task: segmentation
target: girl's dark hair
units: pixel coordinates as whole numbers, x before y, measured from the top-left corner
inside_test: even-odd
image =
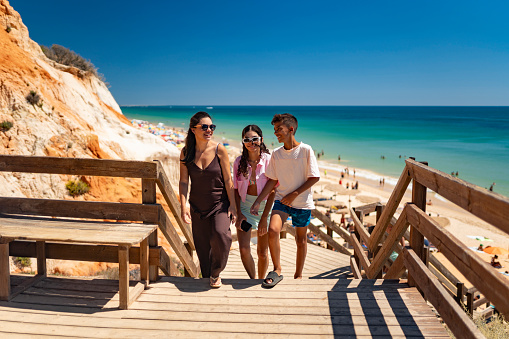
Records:
[[[199,124],[200,120],[204,118],[208,118],[212,119],[210,115],[206,112],[200,111],[193,115],[190,120],[189,127],[185,141],[185,145],[183,149],[184,157],[181,161],[187,165],[194,162],[196,150],[196,139],[194,134],[191,128],[193,128]]]
[[[248,163],[249,153],[243,142],[243,148],[241,157],[239,165],[236,176],[238,178],[242,174],[246,178],[248,174],[247,166],[248,168]],[[243,129],[242,134],[242,140],[246,133],[250,131],[254,131],[261,137],[263,137],[262,130],[256,125],[248,125]],[[270,153],[266,146],[262,141],[260,145],[260,154],[265,153],[270,154]]]

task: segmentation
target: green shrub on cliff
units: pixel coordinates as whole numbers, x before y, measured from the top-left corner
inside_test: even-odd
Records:
[[[65,186],[71,196],[78,196],[86,193],[90,190],[90,186],[86,183],[80,180],[71,180],[67,182]]]
[[[41,45],[41,48],[44,54],[50,59],[64,65],[71,66],[75,67],[83,71],[92,73],[99,78],[104,81],[103,76],[98,74],[97,69],[92,63],[73,51],[65,47],[55,44],[50,47],[45,46]]]
[[[4,121],[0,123],[0,130],[3,131],[7,131],[11,128],[13,127],[13,123],[9,121]]]

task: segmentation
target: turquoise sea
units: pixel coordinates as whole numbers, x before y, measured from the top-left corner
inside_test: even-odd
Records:
[[[431,166],[447,173],[458,172],[460,178],[485,188],[495,182],[494,191],[509,197],[509,107],[459,107],[317,106],[162,106],[135,107],[121,107],[124,114],[130,119],[139,119],[187,129],[190,117],[198,111],[208,111],[217,127],[215,135],[226,139],[236,146],[240,146],[241,130],[248,124],[258,124],[264,132],[265,142],[269,148],[279,146],[273,132],[270,122],[274,114],[287,112],[296,116],[299,124],[295,139],[311,145],[315,151],[324,152],[324,156],[319,159],[329,162],[331,167],[337,165],[365,169],[375,173],[363,173],[378,181],[379,176],[398,178],[403,169],[405,157],[414,157],[419,161],[427,161]]]

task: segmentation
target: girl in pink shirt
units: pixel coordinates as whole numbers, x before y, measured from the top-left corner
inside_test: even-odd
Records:
[[[263,278],[268,267],[268,237],[265,231],[263,236],[260,236],[260,229],[267,230],[269,217],[275,195],[274,190],[269,194],[266,200],[260,204],[259,215],[255,216],[250,213],[250,209],[253,203],[263,189],[268,179],[265,175],[265,170],[269,163],[270,159],[270,154],[267,148],[263,142],[263,137],[261,129],[256,125],[248,125],[242,130],[243,148],[242,155],[237,158],[234,163],[233,170],[235,198],[238,216],[236,224],[239,245],[242,262],[250,278],[253,279],[256,277],[254,260],[250,251],[251,229],[258,230],[257,248],[258,262],[258,277]]]

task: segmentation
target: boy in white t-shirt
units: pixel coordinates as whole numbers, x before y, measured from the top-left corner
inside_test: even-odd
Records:
[[[292,223],[296,231],[297,254],[296,263],[295,279],[301,279],[307,250],[307,227],[311,218],[311,211],[314,207],[311,188],[320,178],[319,170],[313,150],[309,145],[296,141],[295,134],[298,126],[297,119],[288,113],[274,115],[271,123],[274,127],[274,133],[278,140],[285,145],[274,150],[265,174],[269,180],[251,208],[251,213],[257,215],[260,203],[271,191],[279,181],[276,191],[275,201],[271,214],[269,229],[269,247],[272,261],[275,269],[269,273],[261,285],[267,289],[273,287],[282,280],[280,258],[280,246],[279,237],[282,227],[288,216],[292,216]],[[259,228],[259,234],[263,235],[268,230]]]

